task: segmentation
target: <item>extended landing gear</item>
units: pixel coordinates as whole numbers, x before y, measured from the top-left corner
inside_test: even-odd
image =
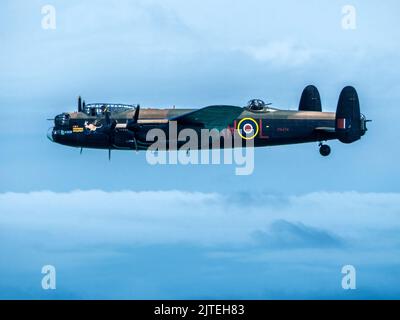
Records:
[[[326,145],[321,142],[319,145],[320,147],[319,151],[322,156],[326,157],[330,155],[331,151],[331,149],[329,145]]]

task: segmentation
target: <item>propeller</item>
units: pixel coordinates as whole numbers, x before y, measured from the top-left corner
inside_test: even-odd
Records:
[[[104,112],[105,114],[105,120],[104,133],[108,135],[109,141],[109,146],[111,146],[113,144],[115,132],[115,129],[117,125],[117,121],[115,119],[111,119],[111,114],[107,107]],[[109,160],[111,160],[111,148],[109,148]]]
[[[140,105],[137,105],[135,112],[132,119],[133,120],[129,120],[125,128],[133,134],[133,140],[135,145],[136,153],[138,150],[138,148],[136,135],[139,131],[141,127],[138,123],[139,116],[140,110]]]

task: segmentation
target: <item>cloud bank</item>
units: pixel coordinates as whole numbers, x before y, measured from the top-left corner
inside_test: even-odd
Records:
[[[241,298],[376,298],[397,296],[400,279],[395,271],[400,264],[399,246],[400,242],[400,193],[360,193],[356,192],[334,193],[321,192],[289,196],[254,193],[229,194],[174,191],[157,191],[135,192],[131,191],[109,192],[94,190],[65,192],[0,193],[0,271],[3,276],[0,283],[0,296],[4,298]],[[353,263],[362,275],[359,291],[350,296],[340,289],[341,266]],[[52,263],[58,268],[62,286],[50,294],[39,289],[41,266]]]
[[[108,192],[95,190],[91,191],[75,191],[68,193],[40,192],[24,193],[0,193],[0,220],[2,228],[9,231],[14,229],[37,233],[46,232],[57,238],[60,234],[71,245],[107,243],[119,243],[137,245],[185,243],[203,246],[233,245],[237,246],[263,244],[269,247],[333,247],[360,241],[371,243],[368,232],[384,233],[400,229],[400,195],[387,193],[359,193],[355,192],[335,193],[312,193],[303,195],[282,197],[263,194],[230,194],[171,191],[159,191],[137,192],[130,191]],[[374,239],[374,244],[383,243],[378,239]]]

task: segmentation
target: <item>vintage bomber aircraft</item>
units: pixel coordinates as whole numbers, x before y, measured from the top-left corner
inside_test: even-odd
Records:
[[[258,147],[293,144],[311,142],[318,142],[320,154],[327,157],[331,152],[331,148],[323,142],[330,140],[337,139],[344,143],[348,144],[359,140],[367,130],[366,125],[368,121],[360,112],[359,100],[356,90],[352,87],[346,87],[341,92],[336,112],[322,112],[320,95],[316,87],[307,85],[302,94],[298,111],[276,109],[258,99],[251,100],[246,107],[222,105],[209,106],[201,109],[141,109],[139,105],[103,104],[104,103],[87,104],[78,97],[78,111],[60,114],[54,118],[54,127],[49,129],[48,136],[51,141],[69,146],[83,148],[109,149],[109,157],[112,149],[135,150],[146,150],[154,141],[146,141],[146,133],[153,128],[161,128],[168,135],[169,121],[176,121],[178,131],[187,128],[191,128],[197,131],[204,129],[216,129],[220,131],[224,129],[237,130],[243,142],[254,139],[254,146]],[[173,145],[177,148],[185,143],[175,141]],[[170,145],[172,141],[167,141],[166,148]],[[220,148],[225,148],[223,143]]]

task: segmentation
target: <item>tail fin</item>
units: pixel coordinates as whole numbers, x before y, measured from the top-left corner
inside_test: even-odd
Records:
[[[303,91],[300,102],[299,107],[299,111],[316,111],[321,112],[322,110],[320,95],[317,88],[312,85],[308,85]]]
[[[365,126],[365,119],[361,117],[359,100],[357,92],[354,87],[348,86],[343,89],[340,95],[336,113],[336,127],[335,129],[338,135],[339,140],[344,143],[351,143],[360,139],[365,132],[364,128]]]

